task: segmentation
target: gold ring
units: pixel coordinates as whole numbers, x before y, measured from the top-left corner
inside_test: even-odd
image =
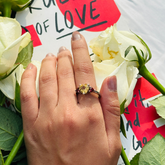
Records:
[[[78,98],[78,94],[83,94],[84,95],[88,93],[94,92],[94,93],[98,94],[98,97],[100,97],[100,93],[97,91],[92,87],[88,84],[80,84],[78,88],[76,90],[76,94]]]

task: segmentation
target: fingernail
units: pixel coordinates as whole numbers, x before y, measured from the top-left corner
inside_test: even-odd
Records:
[[[45,56],[48,57],[53,57],[55,56],[51,53],[49,53]]]
[[[79,32],[73,32],[72,35],[72,39],[73,41],[78,40],[82,37],[81,36]]]
[[[117,81],[116,76],[112,76],[109,78],[107,84],[108,82],[108,87],[110,91],[116,92],[117,90]]]
[[[26,69],[32,69],[33,68],[33,64],[30,63],[30,65],[29,63]]]
[[[67,48],[63,46],[62,45],[59,49],[58,53],[62,52],[63,51],[67,50]]]

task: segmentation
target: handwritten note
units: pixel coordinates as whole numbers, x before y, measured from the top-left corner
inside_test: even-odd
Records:
[[[27,8],[25,11],[16,13],[16,18],[20,23],[21,25],[29,30],[33,37],[32,39],[35,43],[34,54],[33,59],[41,61],[47,53],[51,52],[57,54],[59,46],[64,46],[70,49],[70,43],[71,35],[73,31],[78,31],[82,33],[85,37],[88,43],[93,37],[98,36],[98,33],[103,30],[117,22],[120,16],[120,12],[115,4],[114,0],[85,0],[81,1],[77,0],[35,0],[30,8]],[[38,35],[32,35],[36,33]],[[27,28],[31,27],[31,29]]]
[[[152,98],[153,98],[160,95],[160,92],[156,89],[146,80],[142,77],[138,79],[136,86],[134,90],[133,98],[130,104],[124,111],[128,112],[123,115],[127,137],[126,139],[121,133],[121,137],[122,143],[125,149],[126,154],[127,154],[129,159],[131,160],[133,156],[137,153],[141,151],[142,147],[158,133],[165,137],[165,133],[164,131],[165,127],[165,123],[164,120],[162,121],[156,112],[155,108],[149,104],[147,104],[148,106],[143,105],[145,101],[145,103]],[[123,164],[121,159],[120,158],[119,163],[119,164]]]

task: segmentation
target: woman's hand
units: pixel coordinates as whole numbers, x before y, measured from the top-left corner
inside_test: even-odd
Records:
[[[21,84],[21,101],[25,142],[27,150],[28,164],[31,165],[109,165],[116,165],[121,151],[120,131],[120,112],[119,103],[116,90],[116,77],[112,77],[105,79],[100,92],[101,98],[99,99],[97,94],[93,92],[84,95],[80,94],[76,98],[76,93],[75,91],[79,84],[88,84],[96,90],[96,85],[94,73],[87,47],[84,37],[78,32],[73,32],[71,44],[74,62],[72,62],[71,52],[64,47],[61,47],[57,57],[51,54],[49,54],[43,59],[40,72],[39,85],[39,91],[40,97],[39,102],[37,97],[35,88],[36,68],[34,65],[30,64],[23,74]]]

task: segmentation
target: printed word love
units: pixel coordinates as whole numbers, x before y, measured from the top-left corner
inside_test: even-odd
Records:
[[[100,31],[104,30],[108,27],[116,23],[120,16],[120,12],[117,7],[114,1],[112,0],[103,0],[105,1],[99,0],[85,0],[81,1],[77,0],[57,0],[56,2],[59,8],[63,14],[66,19],[70,21],[70,26],[67,28],[72,28],[73,24],[74,25],[82,29],[84,29],[90,31]]]

